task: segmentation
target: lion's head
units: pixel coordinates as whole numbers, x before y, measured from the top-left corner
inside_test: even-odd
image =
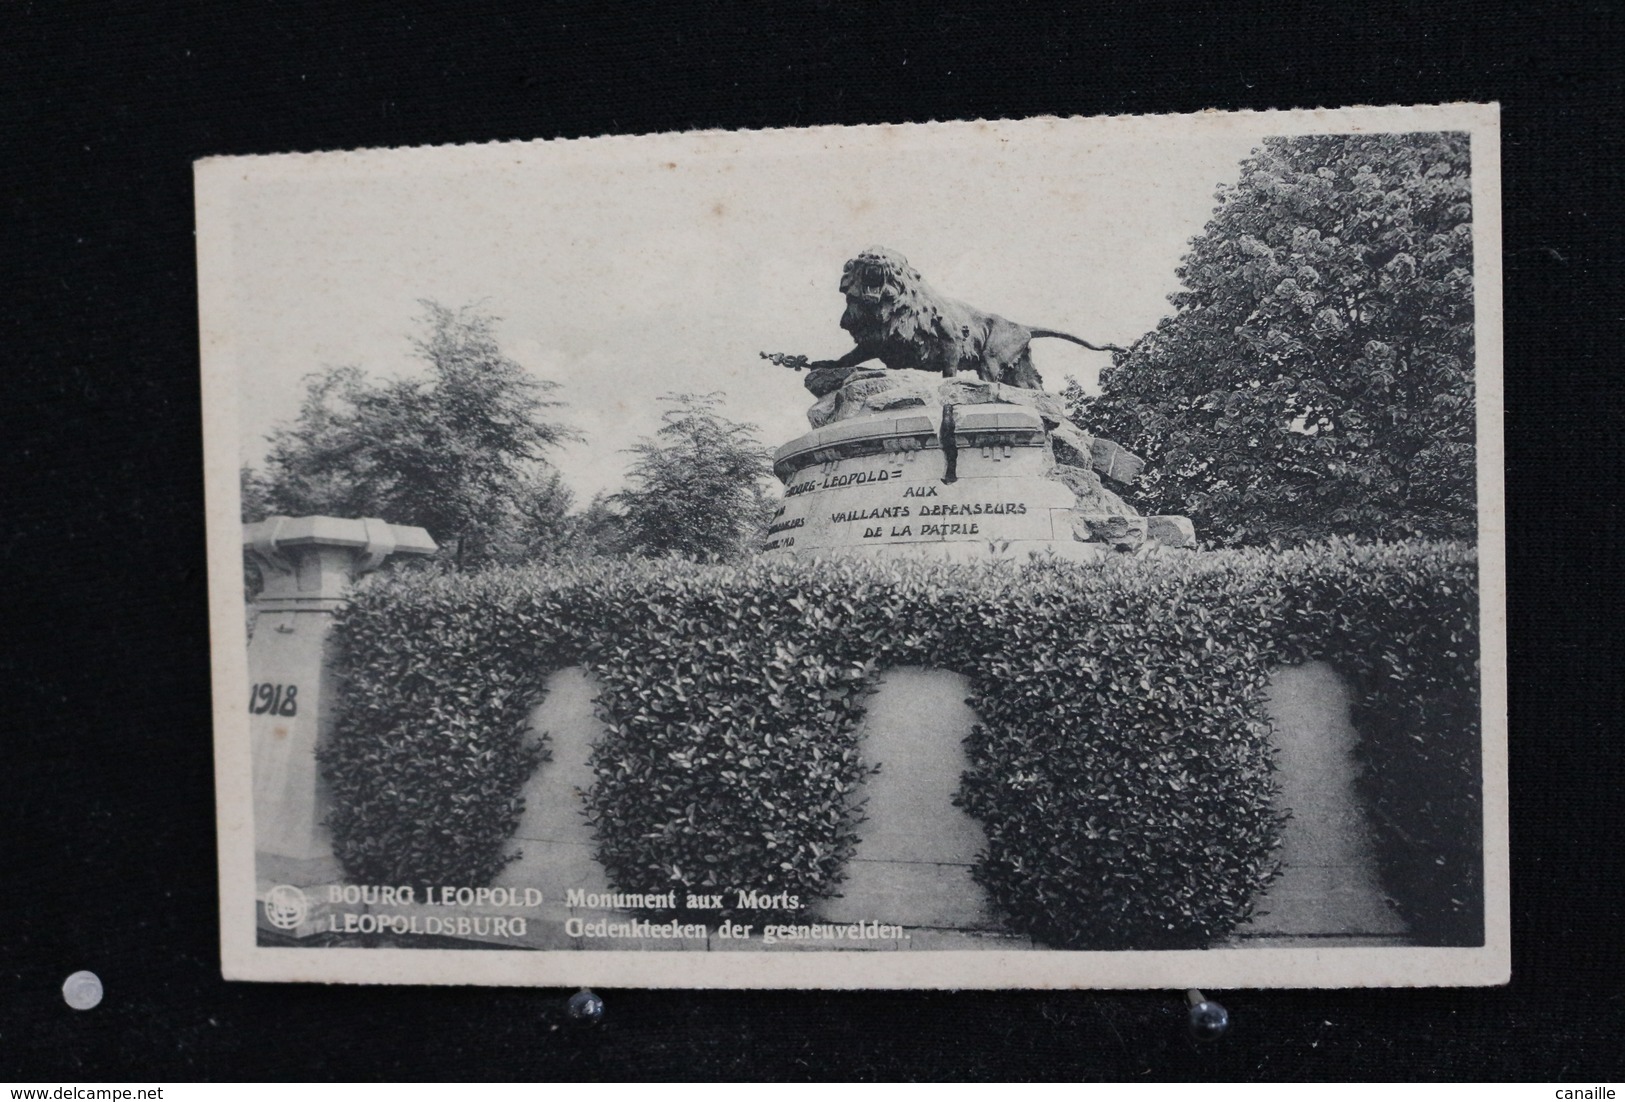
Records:
[[[900,328],[908,330],[904,337],[912,336],[912,321],[935,312],[939,298],[902,255],[877,245],[866,250],[845,264],[839,288],[847,302],[840,324],[859,342],[899,333]]]

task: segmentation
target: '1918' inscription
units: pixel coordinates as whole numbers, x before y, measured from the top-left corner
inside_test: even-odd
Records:
[[[294,717],[297,713],[297,685],[287,684],[258,683],[252,687],[248,712],[255,715],[268,714]]]

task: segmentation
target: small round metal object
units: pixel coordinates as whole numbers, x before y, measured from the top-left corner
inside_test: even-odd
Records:
[[[603,999],[588,989],[582,989],[567,1000],[565,1009],[567,1018],[573,1023],[583,1025],[594,1025],[602,1019],[604,1012]]]
[[[1222,1004],[1204,999],[1191,1005],[1189,1009],[1189,1027],[1191,1035],[1196,1041],[1212,1041],[1223,1035],[1228,1029],[1230,1022],[1228,1011]]]
[[[62,991],[65,1002],[73,1009],[82,1011],[93,1009],[102,1001],[104,993],[102,982],[95,973],[82,970],[69,975],[62,985]]]

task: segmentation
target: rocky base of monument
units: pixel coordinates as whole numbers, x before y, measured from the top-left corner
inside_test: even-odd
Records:
[[[806,386],[819,398],[808,414],[813,430],[777,449],[774,471],[786,487],[784,503],[772,521],[762,552],[782,556],[839,555],[892,558],[912,556],[969,560],[1025,557],[1034,553],[1092,562],[1116,552],[1148,556],[1185,552],[1197,547],[1194,528],[1185,516],[1142,516],[1106,484],[1130,485],[1144,462],[1112,441],[1086,435],[1067,420],[1059,397],[1042,391],[965,378],[946,380],[928,373],[861,368],[822,368],[810,372]]]

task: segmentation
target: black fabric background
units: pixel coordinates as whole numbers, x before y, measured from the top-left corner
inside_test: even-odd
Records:
[[[689,0],[676,21],[596,4],[470,3],[434,15],[336,4],[7,5],[0,11],[1,365],[6,383],[0,577],[4,579],[4,875],[0,882],[0,1077],[30,1081],[340,1078],[1189,1079],[1620,1079],[1622,1071],[1621,749],[1618,665],[1621,201],[1620,5],[1114,3],[973,11],[880,4],[735,9]],[[730,127],[1489,99],[1503,103],[1510,630],[1514,981],[1507,989],[1217,993],[1235,1016],[1229,1036],[1202,1048],[1186,1039],[1180,993],[699,993],[605,990],[609,1015],[598,1029],[560,1029],[562,991],[230,985],[219,980],[190,163],[197,156]],[[100,973],[108,997],[90,1014],[67,1009],[58,985],[79,967]]]

